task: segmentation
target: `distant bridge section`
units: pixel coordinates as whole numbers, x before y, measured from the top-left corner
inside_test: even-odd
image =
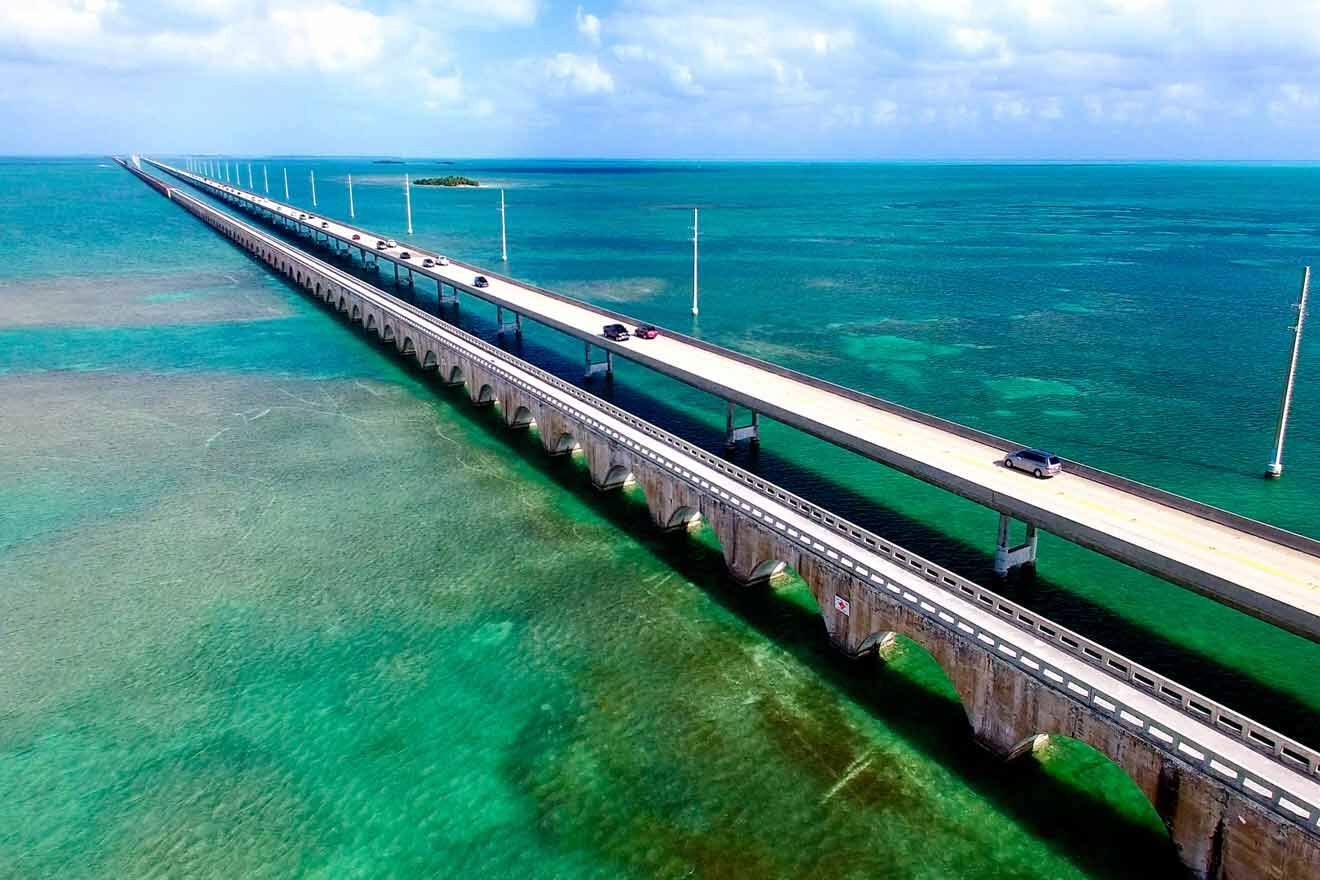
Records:
[[[639,321],[454,259],[448,266],[422,267],[422,259],[439,255],[411,244],[382,251],[375,248],[378,234],[306,211],[154,161],[143,160],[205,191],[339,248],[359,251],[365,263],[394,265],[395,278],[432,280],[443,298],[446,286],[497,305],[502,330],[519,331],[523,315],[585,341],[587,373],[611,370],[611,358],[617,354],[727,400],[728,438],[757,437],[756,414],[766,415],[998,511],[997,571],[1035,562],[1037,529],[1043,529],[1311,639],[1320,642],[1320,541],[1071,461],[1060,476],[1044,481],[1002,466],[1006,453],[1021,447],[1017,443],[668,330],[655,340],[619,344],[601,337],[602,325],[618,321],[635,328]],[[1026,523],[1026,540],[1015,547],[1009,539],[1012,519]],[[751,424],[735,425],[734,404],[751,410]],[[477,273],[489,278],[489,287],[475,287]],[[604,351],[606,360],[593,364],[592,349]]]
[[[449,385],[464,386],[473,404],[495,406],[510,429],[534,427],[547,454],[582,454],[594,484],[604,490],[635,482],[644,492],[652,521],[660,529],[684,529],[704,519],[716,534],[732,577],[747,583],[770,579],[789,565],[810,585],[830,640],[851,656],[874,652],[899,633],[921,644],[944,669],[962,701],[974,738],[992,752],[1009,758],[1031,748],[1043,735],[1060,734],[1088,743],[1122,767],[1156,807],[1189,874],[1198,878],[1320,877],[1320,754],[825,510],[411,305],[257,227],[123,163],[128,169],[320,303],[376,335]]]

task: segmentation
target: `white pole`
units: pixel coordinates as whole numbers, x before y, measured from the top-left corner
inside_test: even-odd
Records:
[[[290,201],[289,188],[287,174],[287,168],[283,168],[283,172],[284,194],[286,202]]]
[[[507,244],[505,214],[505,204],[504,189],[501,187],[500,194],[501,235],[501,260],[507,263]]]
[[[1304,270],[1296,324],[1293,328],[1294,338],[1278,424],[1273,458],[1267,469],[1267,476],[1276,478],[1282,475],[1282,453],[1295,381],[1295,376],[1299,353],[1308,298],[1311,267],[1307,266]]]
[[[229,164],[228,160],[225,160],[224,165],[224,179],[227,183],[229,180]]]
[[[267,166],[263,164],[263,180],[264,190],[265,194],[269,195],[269,186],[268,177]]]
[[[405,199],[407,219],[407,234],[412,235],[413,229],[411,215],[410,192],[410,184],[409,175],[405,173]]]
[[[249,188],[250,191],[254,190],[253,179],[252,166],[250,162],[247,165]]]
[[[355,218],[355,213],[351,173],[348,176],[348,192],[349,204],[350,218]]]
[[[317,207],[317,203],[315,185],[314,170],[309,172],[311,190],[312,202],[314,208]]]
[[[698,306],[698,242],[699,234],[698,229],[699,217],[698,213],[699,209],[694,208],[693,243],[693,298],[691,311],[694,316],[698,315],[699,311]]]

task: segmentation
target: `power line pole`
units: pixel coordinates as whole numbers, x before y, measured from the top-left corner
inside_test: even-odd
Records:
[[[1294,336],[1277,429],[1273,458],[1267,468],[1266,475],[1272,478],[1279,478],[1283,472],[1282,455],[1284,442],[1295,381],[1295,376],[1306,313],[1311,267],[1307,266],[1304,270],[1299,302],[1297,306],[1298,313],[1295,326],[1291,328]]]
[[[501,229],[501,260],[507,263],[507,244],[506,229],[504,188],[500,189],[500,205]]]
[[[249,186],[249,191],[254,191],[253,177],[252,170],[252,166],[250,162],[247,165],[248,178]]]
[[[413,229],[411,216],[410,185],[409,175],[405,172],[405,197],[407,224],[407,235],[413,235]]]
[[[317,207],[317,202],[315,186],[314,170],[310,170],[309,173],[311,192],[313,207]]]
[[[287,174],[287,168],[283,168],[283,173],[284,193],[286,204],[290,199],[289,188]]]
[[[694,208],[694,220],[692,229],[693,235],[692,239],[693,249],[693,276],[692,293],[693,295],[691,313],[695,316],[699,314],[698,301],[698,250],[699,228],[699,209]]]
[[[347,179],[348,181],[348,194],[350,218],[355,218],[355,213],[353,193],[352,180],[351,174],[349,174]]]
[[[269,193],[269,184],[268,177],[267,166],[263,164],[263,181],[264,191],[267,196]]]

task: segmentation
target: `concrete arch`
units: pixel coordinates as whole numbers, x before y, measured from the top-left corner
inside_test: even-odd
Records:
[[[321,286],[318,281],[315,286],[315,294],[317,298],[321,298]]]
[[[510,428],[528,428],[536,424],[532,412],[527,406],[519,405],[515,409],[508,422]]]
[[[402,354],[417,354],[415,346],[411,338],[409,337],[404,337],[402,343],[400,350]]]
[[[353,322],[359,322],[362,316],[360,308],[356,303],[352,305],[350,319]],[[341,299],[341,309],[343,304]]]
[[[337,308],[339,312],[347,311],[347,306],[346,299],[342,294],[338,299]]]
[[[439,363],[436,354],[433,350],[427,350],[422,358],[421,363],[423,369],[438,369]]]
[[[365,329],[372,331],[378,331],[374,313],[368,313],[366,317]]]
[[[464,375],[460,364],[453,364],[450,367],[446,382],[451,385],[461,385],[464,381]]]
[[[699,509],[684,505],[675,509],[663,526],[665,531],[691,531],[699,527],[701,523],[701,514]]]
[[[395,333],[393,325],[387,323],[383,325],[381,336],[383,340],[389,341],[395,339]]]
[[[571,433],[561,432],[548,441],[543,436],[543,442],[548,453],[553,456],[569,454],[581,448],[578,442]]]
[[[763,561],[753,568],[747,580],[749,584],[764,582],[779,577],[787,575],[789,568],[788,562],[781,560],[772,559]]]
[[[604,477],[596,482],[596,489],[607,490],[625,487],[636,483],[636,477],[628,466],[621,464],[615,463],[608,466]]]
[[[474,403],[481,406],[490,405],[495,402],[495,394],[493,386],[488,383],[483,383],[479,388],[476,394],[472,398]]]

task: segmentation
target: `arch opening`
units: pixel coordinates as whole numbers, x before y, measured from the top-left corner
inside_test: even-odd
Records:
[[[362,316],[360,308],[355,303],[352,307],[350,317],[352,322],[359,322]]]
[[[389,341],[395,339],[395,332],[393,326],[389,324],[383,325],[382,337],[385,341]]]
[[[580,446],[572,434],[566,432],[560,434],[546,447],[549,454],[556,456],[570,454],[580,449]]]
[[[529,408],[525,406],[520,405],[516,409],[512,417],[509,422],[510,427],[515,428],[529,428],[535,425],[535,420]]]
[[[1122,766],[1105,753],[1085,741],[1057,733],[1038,733],[1027,737],[1016,746],[1010,758],[1012,766],[1033,777],[1031,788],[1050,786],[1063,800],[1080,805],[1088,818],[1083,824],[1088,830],[1083,838],[1095,831],[1119,845],[1112,848],[1123,854],[1114,856],[1124,863],[1140,863],[1149,867],[1148,876],[1178,876],[1179,861],[1168,827],[1150,798]],[[1084,838],[1077,845],[1087,845]]]
[[[366,320],[365,328],[370,331],[377,331],[377,327],[374,314],[368,313]]]
[[[431,350],[427,350],[424,355],[422,361],[422,368],[427,370],[434,369],[438,369],[439,363],[435,352]]]
[[[450,367],[447,379],[447,383],[451,385],[460,385],[464,383],[464,376],[461,367],[455,364]]]
[[[702,519],[699,509],[688,506],[682,506],[675,510],[663,528],[667,531],[679,531],[692,532],[701,527]]]
[[[609,490],[628,487],[636,484],[636,477],[628,467],[620,464],[614,464],[609,467],[604,478],[597,484],[597,488],[604,490]]]
[[[475,404],[482,406],[493,404],[495,400],[494,388],[489,383],[481,385],[475,398],[473,399]]]
[[[416,354],[416,348],[411,338],[405,337],[400,351],[404,354]]]

